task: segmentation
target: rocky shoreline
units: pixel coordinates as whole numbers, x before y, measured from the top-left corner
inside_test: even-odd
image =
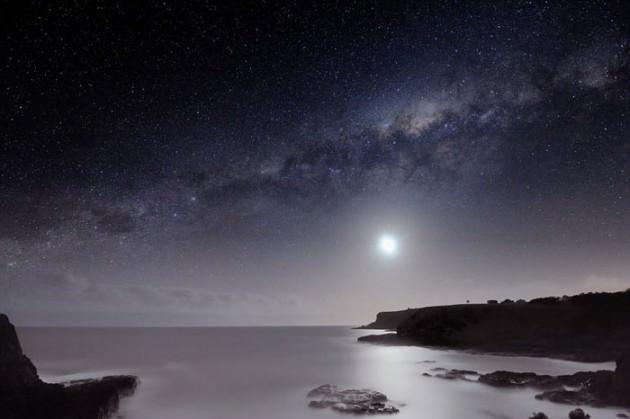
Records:
[[[572,375],[554,377],[525,372],[498,371],[486,374],[462,370],[440,370],[422,374],[440,378],[472,381],[497,387],[529,387],[541,390],[536,398],[553,402],[577,405],[630,407],[630,328],[630,291],[615,293],[592,293],[573,296],[540,298],[529,301],[490,301],[486,304],[471,304],[420,308],[378,314],[375,322],[362,327],[380,329],[396,328],[396,332],[358,337],[358,341],[386,345],[422,346],[440,349],[452,349],[496,355],[545,357],[585,362],[616,361],[616,371],[579,372]]]
[[[428,372],[424,372],[422,376],[454,380],[462,380],[502,388],[530,388],[541,391],[534,396],[540,400],[545,400],[557,403],[575,405],[585,405],[597,407],[611,406],[630,407],[630,352],[618,360],[615,371],[602,370],[598,371],[583,371],[568,375],[553,376],[549,375],[541,375],[529,372],[496,371],[484,374],[476,371],[438,368],[433,368]]]
[[[133,394],[139,382],[137,377],[128,375],[103,377],[99,379],[79,380],[56,384],[44,383],[38,376],[36,367],[23,352],[14,327],[6,315],[0,313],[0,411],[3,419],[49,419],[53,418],[74,419],[101,419],[110,417],[118,410],[120,398]]]

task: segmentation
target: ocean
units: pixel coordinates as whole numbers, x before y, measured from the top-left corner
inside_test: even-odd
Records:
[[[370,388],[385,393],[400,410],[396,419],[424,418],[437,419],[526,419],[535,411],[543,411],[552,419],[566,418],[573,407],[535,400],[533,389],[498,389],[474,383],[426,377],[421,374],[437,367],[476,370],[482,372],[498,370],[527,371],[551,374],[564,374],[583,370],[614,369],[614,363],[588,364],[541,358],[491,356],[413,347],[381,346],[357,342],[357,337],[375,331],[353,330],[348,327],[228,327],[222,328],[19,328],[18,332],[25,352],[34,362],[44,380],[52,382],[114,374],[133,374],[140,377],[141,383],[135,395],[122,401],[120,415],[126,419],[323,419],[347,416],[330,410],[311,409],[307,405],[306,393],[316,386],[329,383],[348,388]],[[599,409],[584,407],[592,418],[614,418],[624,409]]]

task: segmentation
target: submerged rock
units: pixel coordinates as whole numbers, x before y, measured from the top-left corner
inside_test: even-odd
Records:
[[[117,411],[120,398],[133,393],[139,381],[135,376],[110,376],[92,380],[81,380],[58,384],[48,384],[39,379],[35,366],[23,353],[14,327],[6,315],[0,313],[0,416],[4,419],[101,419],[109,417]]]
[[[341,389],[337,386],[329,384],[325,384],[310,391],[306,396],[310,398],[319,398],[309,402],[308,406],[314,408],[330,408],[343,413],[366,414],[387,414],[398,413],[399,410],[391,404],[387,403],[388,399],[386,395],[377,391],[366,389]]]
[[[478,372],[470,370],[463,370],[455,369],[449,370],[442,368],[435,368],[431,371],[444,371],[434,375],[438,378],[453,380],[458,379],[468,381],[477,381],[468,377],[476,377],[480,375]]]
[[[481,375],[478,382],[497,387],[518,387],[525,386],[539,388],[553,388],[561,385],[560,380],[556,377],[548,375],[539,375],[534,373],[528,372],[497,371],[490,373]]]

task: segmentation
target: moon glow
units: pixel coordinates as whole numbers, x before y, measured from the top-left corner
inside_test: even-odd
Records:
[[[398,241],[394,236],[388,234],[384,234],[379,238],[377,246],[380,253],[388,257],[393,257],[397,255],[399,250],[399,246]]]

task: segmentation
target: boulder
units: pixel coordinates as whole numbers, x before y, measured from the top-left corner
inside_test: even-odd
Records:
[[[325,384],[314,389],[308,392],[307,397],[318,399],[309,401],[308,406],[314,408],[320,409],[329,407],[334,410],[342,413],[365,414],[388,414],[397,413],[399,410],[392,405],[387,403],[388,399],[386,395],[377,391],[366,389],[340,389],[337,385]]]
[[[590,415],[585,413],[582,409],[578,408],[573,410],[568,414],[569,419],[590,419]]]

